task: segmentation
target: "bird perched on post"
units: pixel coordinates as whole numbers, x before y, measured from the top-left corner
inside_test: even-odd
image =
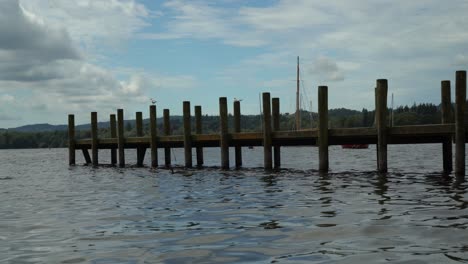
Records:
[[[240,99],[234,98],[234,102],[240,102],[244,99]]]
[[[153,105],[156,104],[157,101],[152,98],[150,98],[151,102]]]

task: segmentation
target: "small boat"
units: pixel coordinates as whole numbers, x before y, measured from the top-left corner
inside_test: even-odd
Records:
[[[367,144],[345,144],[341,146],[343,147],[341,148],[346,149],[366,149],[370,146]]]

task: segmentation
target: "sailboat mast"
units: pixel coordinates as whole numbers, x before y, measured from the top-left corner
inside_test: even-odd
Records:
[[[296,130],[300,130],[301,126],[300,109],[300,76],[299,59],[299,55],[297,58],[297,82],[296,101],[296,111],[295,116]]]

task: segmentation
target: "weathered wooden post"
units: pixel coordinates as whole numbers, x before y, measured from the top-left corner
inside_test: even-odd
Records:
[[[271,123],[271,106],[270,93],[266,92],[262,94],[263,108],[263,128],[264,126],[263,133],[264,158],[264,166],[265,170],[272,170],[272,143],[271,130],[272,132]]]
[[[239,100],[235,100],[233,104],[234,118],[234,132],[236,133],[240,133],[241,131],[241,115],[240,102]],[[235,164],[236,168],[238,168],[242,167],[242,148],[240,144],[236,144],[235,149]]]
[[[191,121],[190,106],[190,102],[188,101],[184,101],[183,104],[183,117],[184,139],[184,145],[185,167],[187,168],[191,168],[192,166],[192,150],[191,129]]]
[[[118,145],[119,167],[125,167],[125,154],[124,145],[125,141],[124,136],[124,116],[123,109],[118,109],[117,112],[117,121],[118,127],[117,131]]]
[[[82,152],[85,160],[86,165],[91,164],[92,162],[91,157],[88,151],[88,149],[82,148]]]
[[[327,172],[329,169],[329,163],[328,140],[328,86],[318,86],[318,113],[319,117],[318,128],[319,157],[319,172]]]
[[[279,98],[272,98],[272,111],[273,131],[275,132],[280,130],[280,102]],[[280,146],[278,145],[273,146],[274,166],[275,169],[279,169],[281,166],[281,161]]]
[[[111,114],[110,117],[110,137],[114,139],[115,138],[117,138],[116,117],[116,115],[115,114]],[[111,147],[111,165],[113,165],[113,166],[117,164],[117,151],[116,147]]]
[[[74,116],[73,114],[69,114],[68,117],[68,139],[69,159],[69,165],[75,165],[76,161],[76,157],[75,140],[75,125]]]
[[[164,134],[165,136],[169,136],[171,134],[170,119],[170,110],[168,109],[164,109],[163,112],[163,126]],[[171,150],[169,147],[165,147],[164,149],[165,157],[165,167],[167,168],[171,167]]]
[[[465,126],[464,121],[466,98],[466,71],[456,71],[456,100],[455,123],[455,142],[456,146],[455,150],[456,154],[455,163],[455,174],[459,177],[465,177]]]
[[[142,137],[143,135],[143,127],[142,112],[136,112],[136,136],[138,137]],[[146,150],[146,148],[141,146],[137,146],[136,150],[137,152],[137,167],[143,167],[143,163]]]
[[[158,162],[157,141],[157,128],[156,105],[150,105],[149,109],[150,113],[150,137],[151,157],[151,167],[153,168],[157,168],[158,166]]]
[[[92,147],[92,162],[93,166],[98,166],[98,135],[97,116],[97,112],[91,112],[91,127]]]
[[[451,115],[451,90],[450,92],[451,87],[449,79],[441,82],[441,102],[442,124],[447,124],[452,122]],[[452,139],[449,135],[443,142],[442,146],[443,152],[443,170],[445,173],[449,173],[453,170],[453,166],[452,161],[453,160],[452,153]]]
[[[228,170],[230,166],[229,163],[229,155],[228,122],[228,121],[227,98],[225,97],[220,97],[219,100],[220,122],[220,138],[221,160],[221,169]]]
[[[198,135],[202,134],[202,110],[201,106],[196,106],[194,107],[195,115],[195,133]],[[203,152],[203,147],[199,146],[197,146],[196,149],[196,155],[197,163],[197,167],[201,168],[202,167],[204,163]]]
[[[387,103],[388,83],[386,79],[378,79],[377,82],[377,100],[376,117],[376,121],[378,141],[377,148],[378,146],[378,153],[377,157],[378,161],[378,171],[384,173],[388,171],[387,162]]]

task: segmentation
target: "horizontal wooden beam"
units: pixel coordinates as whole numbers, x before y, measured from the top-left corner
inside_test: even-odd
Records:
[[[454,134],[455,130],[454,124],[437,124],[433,125],[397,126],[388,129],[388,144],[399,144],[438,143],[442,142],[443,138]],[[374,128],[337,128],[333,129],[329,129],[329,145],[352,144],[376,144],[377,140],[377,130]],[[318,131],[315,129],[292,131],[280,131],[272,132],[272,145],[279,146],[317,145]],[[262,146],[263,138],[263,133],[259,132],[243,132],[239,133],[228,133],[230,147],[238,145],[245,146]],[[219,147],[220,134],[193,134],[191,137],[193,147]],[[158,148],[173,147],[183,147],[184,141],[184,135],[171,135],[169,136],[157,136]],[[124,139],[124,144],[126,148],[138,146],[150,147],[150,137],[129,137]],[[118,142],[117,138],[98,138],[98,147],[101,149],[116,147]],[[90,149],[92,144],[92,139],[76,140],[76,149]]]

